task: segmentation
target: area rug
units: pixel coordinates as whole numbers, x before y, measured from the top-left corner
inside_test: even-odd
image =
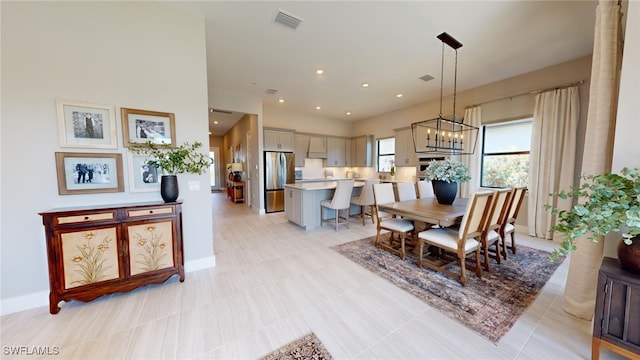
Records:
[[[375,236],[331,247],[336,251],[376,274],[383,277],[402,289],[408,292],[496,344],[508,331],[520,316],[536,298],[539,292],[563,260],[549,261],[547,252],[519,245],[515,256],[510,253],[507,260],[502,259],[500,266],[492,260],[490,272],[483,271],[481,279],[477,277],[473,271],[467,271],[468,280],[466,286],[462,286],[456,279],[426,268],[419,268],[416,264],[416,256],[408,251],[404,260],[384,250],[374,247]]]
[[[311,359],[315,360],[332,359],[332,357],[314,333],[310,333],[278,349],[261,359],[266,360],[280,360],[303,359]]]

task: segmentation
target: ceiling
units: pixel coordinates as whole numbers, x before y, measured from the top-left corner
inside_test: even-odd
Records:
[[[262,98],[265,105],[326,118],[355,121],[440,97],[442,77],[444,95],[453,94],[455,50],[445,45],[443,62],[443,44],[436,36],[445,31],[464,45],[458,50],[457,92],[592,54],[596,1],[577,1],[303,1],[287,2],[265,1],[185,1],[168,3],[186,11],[199,14],[206,19],[208,88],[211,94],[218,92],[240,94]],[[223,135],[243,114],[210,113],[210,127],[215,135]],[[295,30],[273,21],[279,10],[303,20]],[[427,82],[419,79],[429,74],[435,78]],[[315,74],[316,69],[324,69],[324,75]],[[360,86],[365,82],[371,84],[367,89]],[[214,126],[213,119],[221,122]]]

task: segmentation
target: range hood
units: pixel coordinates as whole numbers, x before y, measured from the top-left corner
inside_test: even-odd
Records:
[[[314,136],[310,136],[308,154],[308,158],[325,159],[327,158],[326,141],[326,137]]]

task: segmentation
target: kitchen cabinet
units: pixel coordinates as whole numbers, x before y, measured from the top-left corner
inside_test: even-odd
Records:
[[[373,135],[365,135],[357,137],[351,139],[351,154],[352,162],[350,166],[357,167],[368,167],[372,166],[372,159]]]
[[[295,167],[305,167],[305,160],[308,156],[309,142],[309,136],[307,135],[295,134],[294,139],[295,143],[294,147],[295,161]]]
[[[354,163],[353,159],[352,150],[352,140],[350,139],[345,139],[345,166],[348,167],[352,167]]]
[[[104,295],[116,292],[126,292],[145,285],[162,283],[175,274],[179,276],[181,282],[185,280],[182,235],[182,202],[163,203],[153,202],[147,203],[54,209],[40,213],[45,229],[50,288],[50,313],[55,314],[60,311],[59,302],[72,300],[89,301]]]
[[[346,138],[327,137],[327,158],[326,167],[346,167]]]
[[[286,188],[285,197],[285,214],[288,220],[301,226],[303,226],[303,218],[304,218],[302,202],[302,190],[296,189]]]
[[[596,297],[595,314],[593,325],[592,350],[592,360],[598,360],[601,345],[630,359],[640,359],[640,275],[623,270],[616,259],[604,257],[599,271]]]
[[[264,150],[271,151],[294,151],[294,132],[284,130],[264,129]]]
[[[395,130],[395,167],[406,166],[416,166],[415,154],[415,150],[413,142],[413,138],[412,133],[410,127],[405,129],[399,129]]]

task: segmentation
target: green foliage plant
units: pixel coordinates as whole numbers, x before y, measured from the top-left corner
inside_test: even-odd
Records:
[[[134,153],[148,156],[152,158],[147,164],[164,169],[169,175],[176,175],[182,173],[186,173],[203,174],[210,164],[208,156],[196,150],[203,145],[199,142],[191,144],[187,142],[182,145],[175,147],[164,143],[160,144],[156,144],[151,141],[147,141],[146,143],[137,144],[129,148]]]
[[[573,198],[577,203],[569,210],[559,210],[548,205],[544,205],[546,209],[552,209],[552,213],[557,216],[556,225],[552,227],[551,231],[564,234],[565,238],[551,255],[551,259],[566,255],[570,252],[576,250],[576,240],[586,234],[588,239],[596,243],[603,236],[613,231],[622,233],[623,241],[629,246],[632,242],[632,238],[640,234],[640,168],[623,168],[619,174],[613,173],[607,173],[600,175],[581,175],[582,182],[579,187],[574,187],[569,191],[560,191],[549,195],[556,196],[562,199]]]
[[[438,180],[450,183],[454,182],[458,183],[462,183],[470,180],[471,178],[468,173],[468,168],[466,164],[455,160],[448,159],[440,161],[431,161],[424,172],[427,180]]]

